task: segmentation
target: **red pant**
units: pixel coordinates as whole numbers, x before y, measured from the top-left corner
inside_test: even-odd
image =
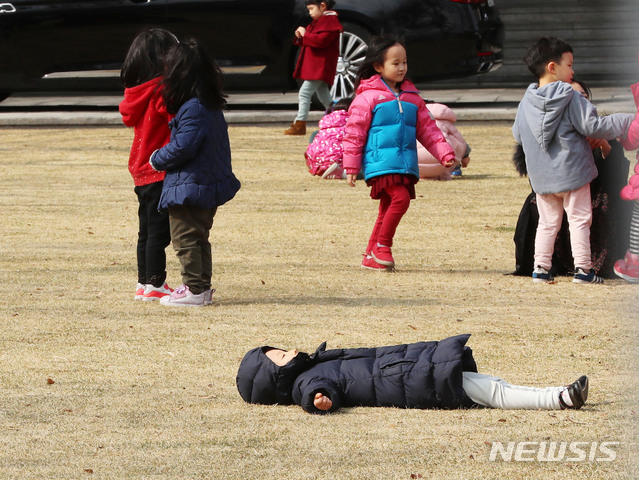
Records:
[[[402,184],[394,184],[385,188],[380,198],[380,203],[378,216],[371,236],[368,244],[366,253],[369,254],[374,246],[378,243],[386,246],[391,247],[393,243],[393,238],[398,225],[410,204],[410,194],[406,186]]]

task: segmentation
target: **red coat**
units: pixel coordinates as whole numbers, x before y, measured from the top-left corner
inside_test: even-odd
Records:
[[[301,46],[300,52],[295,70],[293,74],[293,78],[304,80],[321,80],[331,86],[334,80],[339,52],[339,34],[343,31],[336,12],[328,10],[317,20],[313,20],[308,26],[304,37],[295,40],[295,44]]]
[[[154,151],[161,148],[169,142],[170,136],[169,122],[172,117],[166,110],[159,88],[160,77],[137,86],[125,89],[124,100],[120,103],[119,108],[124,124],[129,127],[134,127],[134,138],[129,159],[129,170],[136,186],[146,185],[164,180],[165,173],[154,170],[149,163],[149,158]]]

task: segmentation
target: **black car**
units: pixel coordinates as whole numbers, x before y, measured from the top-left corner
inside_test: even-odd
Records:
[[[0,99],[15,91],[71,89],[90,90],[119,88],[119,69],[134,36],[143,29],[160,26],[173,32],[180,38],[195,37],[208,46],[225,72],[227,89],[288,90],[296,87],[292,77],[297,51],[292,42],[295,27],[311,22],[303,0],[13,0],[0,5]],[[414,81],[452,78],[486,72],[499,66],[502,60],[503,27],[492,0],[337,0],[336,5],[344,30],[341,41],[341,52],[333,94],[338,97],[352,92],[354,75],[359,61],[363,59],[370,37],[380,33],[395,33],[404,37],[407,44],[410,78]]]

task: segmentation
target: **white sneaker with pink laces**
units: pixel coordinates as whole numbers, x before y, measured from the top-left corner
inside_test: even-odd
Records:
[[[199,294],[193,294],[187,285],[182,285],[172,293],[160,299],[160,303],[165,306],[180,306],[199,307],[209,305],[212,303],[212,297],[213,289],[206,290]]]

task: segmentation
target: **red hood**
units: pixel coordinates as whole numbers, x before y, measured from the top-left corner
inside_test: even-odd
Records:
[[[158,77],[149,81],[137,86],[125,89],[123,101],[119,104],[119,110],[122,116],[124,124],[130,127],[137,125],[141,117],[148,108],[149,103],[159,87],[159,83],[162,77]],[[158,94],[156,109],[158,111],[164,108],[161,96]]]

